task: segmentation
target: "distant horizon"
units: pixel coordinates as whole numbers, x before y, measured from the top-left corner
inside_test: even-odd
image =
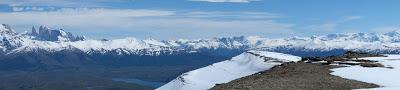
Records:
[[[121,39],[130,38],[134,38],[142,40],[152,39],[159,40],[179,40],[177,39],[192,40],[208,39],[217,38],[223,38],[240,37],[259,37],[269,39],[280,39],[296,37],[306,38],[314,36],[319,36],[333,34],[343,34],[350,33],[348,34],[355,33],[359,33],[374,34],[372,33],[380,34],[384,34],[392,32],[399,32],[400,34],[400,30],[391,30],[393,31],[379,32],[348,32],[334,33],[330,33],[318,35],[302,36],[297,36],[297,35],[285,37],[278,37],[272,38],[267,36],[257,35],[247,35],[229,36],[212,37],[194,38],[185,38],[167,39],[162,39],[147,37],[149,38],[142,38],[133,36],[117,37],[105,38],[107,37],[101,38],[103,37],[87,37],[84,33],[82,34],[78,34],[80,33],[78,32],[71,32],[73,35],[83,36],[87,38],[86,39],[94,40],[109,39],[107,40],[114,39]],[[61,28],[49,27],[45,25],[40,25],[36,26],[31,26],[31,28],[28,30],[15,30],[13,26],[11,26],[12,30],[13,28],[15,32],[20,33],[25,33],[23,32],[31,33],[31,31],[32,27],[36,27],[35,28],[37,31],[40,26],[44,26],[49,28],[52,30],[60,30],[62,29],[64,31],[69,32],[71,31]],[[6,25],[8,25],[7,23]],[[77,34],[75,33],[79,33]]]
[[[10,24],[17,32],[28,31],[32,26],[45,25],[55,28],[62,28],[70,32],[92,38],[116,38],[133,37],[142,39],[151,38],[162,40],[171,40],[183,38],[188,39],[240,36],[259,36],[271,38],[281,38],[293,36],[302,36],[323,35],[333,33],[360,32],[370,33],[375,32],[379,33],[398,30],[400,29],[400,21],[395,19],[400,15],[398,11],[400,1],[394,0],[379,1],[371,0],[356,1],[340,0],[331,1],[309,0],[302,1],[280,0],[171,0],[167,1],[159,0],[119,0],[115,1],[101,0],[86,0],[84,1],[74,0],[0,0],[0,23]]]

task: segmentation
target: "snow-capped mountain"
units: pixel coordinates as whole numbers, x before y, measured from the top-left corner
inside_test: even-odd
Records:
[[[161,87],[155,90],[206,90],[212,88],[214,85],[219,84],[226,83],[233,80],[246,76],[259,72],[267,70],[277,65],[283,64],[285,62],[296,62],[301,60],[301,57],[294,56],[286,54],[272,52],[258,51],[248,51],[232,58],[232,59],[220,62],[198,69],[182,74],[182,75]]]
[[[0,27],[0,50],[4,51],[7,50],[15,49],[21,46],[22,46],[20,39],[20,37],[9,25],[3,24]]]
[[[41,70],[68,69],[86,69],[90,71],[99,68],[110,68],[150,66],[164,68],[169,68],[172,72],[164,76],[160,75],[157,80],[165,81],[169,81],[173,79],[182,72],[185,72],[212,64],[220,61],[229,59],[242,53],[251,50],[257,50],[284,53],[299,56],[321,56],[340,55],[348,50],[363,51],[371,53],[379,53],[396,54],[400,53],[400,36],[399,32],[390,32],[382,34],[374,33],[353,33],[333,34],[320,36],[304,37],[295,37],[279,39],[270,39],[257,36],[224,37],[218,38],[191,40],[180,39],[178,40],[163,40],[147,39],[143,40],[134,38],[128,38],[107,40],[77,39],[77,37],[82,37],[69,34],[63,30],[50,29],[44,26],[38,28],[33,28],[30,33],[17,33],[9,25],[1,24],[0,29],[0,70],[30,70],[34,71]]]
[[[4,24],[1,29],[5,32],[0,33],[4,38],[1,46],[3,51],[8,54],[16,53],[20,53],[38,50],[43,50],[53,52],[71,49],[75,49],[88,53],[86,54],[97,53],[102,53],[113,52],[121,54],[153,55],[158,55],[163,53],[170,54],[177,52],[186,52],[184,53],[197,52],[198,50],[213,49],[219,49],[223,48],[230,49],[243,49],[248,48],[247,46],[242,44],[247,42],[236,42],[241,40],[235,40],[238,39],[244,39],[242,38],[224,38],[208,40],[195,40],[161,41],[156,40],[152,39],[141,40],[134,38],[129,38],[109,40],[86,40],[81,36],[75,36],[70,33],[63,30],[53,30],[45,26],[40,26],[38,31],[33,27],[31,33],[25,33],[19,34],[13,31],[12,28]]]
[[[321,52],[338,51],[353,50],[380,53],[399,53],[400,43],[400,32],[396,31],[390,32],[384,34],[372,33],[354,33],[332,34],[320,36],[304,37],[296,37],[280,39],[271,39],[254,36],[248,36],[219,38],[192,40],[182,40],[184,39],[176,40],[162,41],[151,39],[141,40],[134,38],[129,38],[109,40],[86,40],[81,36],[75,36],[70,33],[63,30],[53,30],[44,26],[40,26],[38,31],[34,28],[32,28],[32,32],[27,34],[19,34],[13,31],[10,26],[3,24],[0,28],[1,38],[2,40],[0,48],[6,53],[14,53],[38,50],[45,50],[51,52],[60,51],[68,49],[75,49],[80,50],[88,54],[96,52],[100,53],[115,52],[121,54],[134,54],[147,55],[172,54],[178,52],[188,53],[195,52],[213,52],[221,54],[225,54],[227,50],[235,50],[239,52],[258,49],[270,51],[283,52],[297,52],[295,53],[289,53],[296,55],[300,52]]]

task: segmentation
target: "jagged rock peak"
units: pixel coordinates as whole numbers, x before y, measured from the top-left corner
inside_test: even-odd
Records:
[[[37,37],[35,38],[39,40],[52,41],[80,41],[85,39],[85,37],[81,36],[74,36],[72,33],[64,31],[63,29],[52,29],[46,26],[41,26],[39,27],[39,31],[38,33],[34,27],[32,27],[32,30],[31,35]]]
[[[34,26],[32,26],[32,28],[31,35],[36,36],[39,34],[36,30]]]

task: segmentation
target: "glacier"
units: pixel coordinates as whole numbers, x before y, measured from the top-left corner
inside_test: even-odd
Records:
[[[206,90],[211,88],[217,84],[227,83],[227,82],[246,76],[269,69],[277,65],[282,64],[286,62],[296,62],[301,60],[301,57],[285,54],[272,52],[260,51],[248,51],[232,58],[232,59],[216,63],[199,69],[193,70],[183,74],[170,82],[155,90]]]

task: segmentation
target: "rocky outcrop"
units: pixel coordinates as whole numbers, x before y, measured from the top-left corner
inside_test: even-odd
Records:
[[[35,28],[36,27],[32,27],[32,30],[31,35],[35,37],[35,39],[39,40],[50,41],[80,41],[86,39],[82,36],[74,36],[72,33],[64,31],[63,29],[51,29],[45,26],[41,26],[40,25],[38,33]]]
[[[324,65],[338,64],[341,65],[359,65],[363,67],[385,67],[385,66],[379,63],[377,62],[379,61],[369,60],[364,59],[362,58],[373,57],[388,57],[386,56],[381,54],[377,54],[363,53],[351,51],[348,51],[341,56],[331,56],[322,58],[320,57],[306,57],[302,58],[302,61],[308,63],[320,63]],[[388,66],[387,68],[389,68]]]
[[[36,30],[34,26],[32,28],[31,35],[36,36],[40,34],[36,31]]]

